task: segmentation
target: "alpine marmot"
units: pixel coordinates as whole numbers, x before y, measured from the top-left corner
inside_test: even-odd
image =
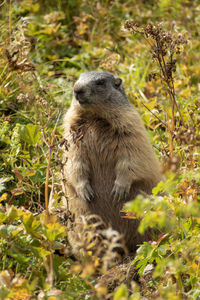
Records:
[[[135,252],[137,245],[150,238],[149,233],[140,236],[137,230],[139,224],[139,220],[133,219],[125,219],[121,217],[120,212],[125,202],[132,200],[139,194],[144,192],[151,195],[152,190],[162,178],[159,163],[154,153],[147,133],[140,117],[133,106],[128,101],[122,84],[122,80],[111,73],[103,72],[87,72],[82,74],[75,84],[73,99],[71,105],[64,118],[64,135],[67,142],[67,161],[64,167],[64,171],[68,195],[70,199],[69,204],[70,211],[74,213],[76,218],[82,215],[96,214],[100,216],[105,223],[124,235],[126,245],[130,252]]]

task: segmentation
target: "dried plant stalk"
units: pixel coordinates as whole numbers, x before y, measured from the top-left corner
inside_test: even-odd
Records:
[[[126,21],[125,25],[125,29],[127,29],[133,34],[137,33],[142,34],[149,45],[152,56],[153,62],[154,60],[157,64],[160,70],[159,74],[150,74],[153,79],[158,75],[161,79],[164,84],[164,86],[169,97],[169,102],[171,109],[171,119],[169,114],[169,112],[167,116],[168,120],[169,144],[169,149],[170,157],[174,156],[173,155],[173,141],[175,126],[175,114],[176,110],[178,111],[182,125],[184,126],[184,120],[181,113],[177,103],[176,98],[174,84],[174,79],[173,74],[176,70],[176,59],[174,59],[174,54],[180,54],[180,49],[182,45],[187,43],[187,39],[183,35],[179,34],[173,34],[170,32],[164,31],[162,27],[162,23],[158,23],[156,26],[150,23],[143,27],[137,26],[139,25],[132,21]]]

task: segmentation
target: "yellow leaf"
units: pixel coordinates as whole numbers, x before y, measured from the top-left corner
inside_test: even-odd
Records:
[[[191,96],[191,89],[190,88],[187,88],[183,89],[180,93],[180,97],[182,97],[187,98]]]
[[[82,268],[83,267],[79,264],[75,264],[77,265],[73,265],[70,270],[72,272],[70,273],[74,273],[77,274],[81,272]]]
[[[54,31],[55,30],[51,27],[49,26],[45,28],[42,32],[48,35],[52,35],[52,34]]]
[[[27,170],[24,172],[24,176],[30,177],[35,175],[36,171],[34,170],[30,170],[32,169],[28,170]]]
[[[107,292],[108,292],[106,287],[104,286],[99,286],[95,288],[97,289],[96,290],[98,297],[100,297],[107,294]]]
[[[57,32],[61,25],[61,23],[60,23],[55,27],[54,32],[56,33]]]
[[[11,288],[11,293],[12,291],[14,295],[15,296],[9,299],[16,300],[25,300],[30,299],[31,295],[32,296],[28,290],[22,287],[21,288],[17,288],[13,287],[15,288]]]
[[[53,71],[49,71],[48,74],[48,76],[54,76],[55,74],[55,72]]]
[[[93,264],[89,264],[85,265],[85,266],[82,273],[81,272],[81,276],[83,279],[86,278],[90,277],[93,273],[94,275],[95,269]]]
[[[91,256],[92,256],[93,252],[92,254],[92,251],[87,251],[88,255]]]
[[[77,28],[78,34],[81,35],[85,34],[88,28],[88,25],[87,24],[83,24],[83,23],[77,26]]]
[[[33,4],[32,7],[32,11],[34,12],[38,12],[40,8],[40,7],[39,3],[35,3],[37,4]]]
[[[194,273],[195,272],[198,270],[199,265],[194,262],[189,266],[193,269]]]
[[[94,262],[94,266],[97,267],[98,267],[100,262],[100,258],[96,258]]]
[[[8,194],[7,193],[3,193],[0,198],[0,202],[1,202],[7,199]]]

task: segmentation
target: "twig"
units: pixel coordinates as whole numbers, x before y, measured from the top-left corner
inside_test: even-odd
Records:
[[[61,112],[59,112],[54,128],[51,134],[50,143],[50,144],[48,143],[45,135],[44,128],[42,128],[42,132],[44,141],[48,148],[47,163],[46,175],[45,186],[45,207],[47,219],[49,219],[49,200],[48,189],[49,179],[50,169],[51,159],[52,149],[54,146],[53,142],[54,144],[55,133],[58,122],[60,118]]]
[[[167,124],[163,122],[160,118],[153,113],[141,100],[139,100],[146,109],[156,118],[167,128],[168,128]],[[144,96],[141,90],[139,90],[140,95],[144,98]]]

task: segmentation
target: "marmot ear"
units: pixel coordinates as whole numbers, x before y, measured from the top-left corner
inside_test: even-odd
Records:
[[[114,82],[116,87],[119,87],[121,85],[122,81],[122,79],[118,77],[115,77],[115,82]]]

